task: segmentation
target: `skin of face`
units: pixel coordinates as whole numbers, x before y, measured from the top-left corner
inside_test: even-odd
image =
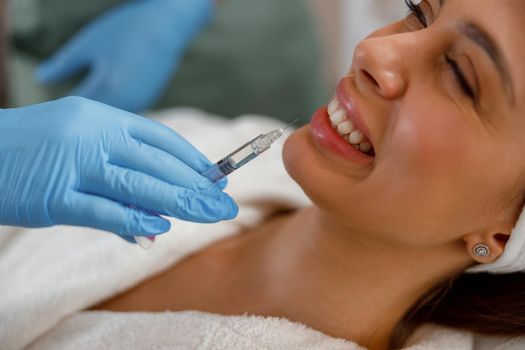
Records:
[[[356,47],[349,74],[340,81],[339,88],[353,95],[363,121],[370,131],[376,155],[371,164],[363,165],[343,158],[316,144],[311,135],[310,124],[296,131],[286,142],[283,153],[285,167],[334,228],[368,241],[372,240],[395,247],[430,247],[461,239],[474,244],[481,240],[496,250],[498,245],[503,248],[506,235],[510,234],[521,209],[525,183],[525,42],[521,35],[525,29],[525,3],[521,0],[446,0],[442,7],[439,0],[430,0],[421,5],[428,22],[425,29],[414,15],[372,33]],[[491,57],[474,41],[462,34],[461,24],[464,20],[474,22],[492,37],[501,51],[513,84],[514,96],[512,100]],[[466,95],[446,57],[453,58],[470,85],[475,87],[477,96],[474,100]]]

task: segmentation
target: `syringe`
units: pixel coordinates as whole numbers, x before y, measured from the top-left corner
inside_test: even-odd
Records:
[[[300,119],[296,119],[285,127],[280,129],[275,129],[267,133],[259,135],[234,151],[200,174],[202,175],[214,183],[215,183],[225,177],[254,159],[267,150],[270,149],[272,144],[283,135],[284,131],[298,121]],[[153,245],[154,237],[150,237],[134,236],[135,240],[142,248],[147,249]]]
[[[265,134],[261,134],[237,149],[219,161],[202,173],[206,178],[215,183],[233,172],[249,162],[267,150],[271,148],[271,146],[276,140],[282,136],[284,129],[275,129]]]

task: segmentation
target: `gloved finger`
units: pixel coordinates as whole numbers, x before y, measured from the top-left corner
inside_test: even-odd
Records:
[[[139,235],[152,236],[167,232],[170,228],[170,222],[165,219],[138,209],[127,207],[120,203],[94,195],[77,192],[73,192],[68,199],[68,205],[63,207],[60,212],[52,214],[54,222],[58,224],[62,224],[91,227],[98,229],[115,233],[121,236],[128,236],[134,241],[132,235]]]
[[[209,168],[212,164],[205,156],[190,143],[177,133],[168,127],[147,118],[136,118],[130,129],[130,136],[151,146],[162,150],[170,154],[195,170],[200,173]]]
[[[57,82],[67,78],[81,69],[87,67],[89,64],[89,59],[84,51],[82,40],[74,39],[68,43],[49,59],[39,65],[36,70],[36,77],[38,81],[44,84],[49,84]]]
[[[151,176],[169,184],[187,188],[199,192],[204,192],[209,190],[215,184],[178,159],[162,150],[155,148],[129,137],[118,147],[117,143],[109,156],[109,163],[125,168],[134,170]]]
[[[86,177],[81,189],[83,191],[142,208],[148,211],[170,216],[189,221],[208,223],[231,219],[237,215],[238,209],[232,198],[226,194],[213,187],[205,194],[196,192],[186,188],[167,183],[142,173],[110,164],[107,164],[102,171],[93,172]]]
[[[222,179],[215,183],[217,184],[216,185],[222,190],[223,190],[227,187],[228,183],[228,181],[226,177],[225,177]]]

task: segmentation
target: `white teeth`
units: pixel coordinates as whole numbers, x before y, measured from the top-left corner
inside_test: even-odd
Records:
[[[358,130],[351,133],[349,138],[349,142],[353,144],[358,144],[362,142],[364,138],[364,135]]]
[[[338,110],[339,106],[338,100],[336,99],[335,99],[329,104],[328,109],[328,113],[331,115]]]
[[[372,145],[371,144],[366,142],[367,143],[361,143],[359,146],[360,151],[364,153],[366,153],[370,151],[371,151],[372,147]]]
[[[351,144],[352,147],[364,153],[367,153],[373,150],[373,146],[366,139],[364,135],[361,131],[355,129],[355,127],[351,121],[347,117],[346,112],[342,109],[340,109],[340,105],[336,97],[328,106],[327,109],[331,126],[347,141]]]
[[[350,121],[346,120],[346,121],[341,122],[337,127],[338,132],[342,135],[350,134],[351,133],[353,129],[353,125]]]
[[[330,114],[330,119],[333,124],[338,125],[346,120],[346,115],[344,111],[342,110],[336,110],[334,113]]]

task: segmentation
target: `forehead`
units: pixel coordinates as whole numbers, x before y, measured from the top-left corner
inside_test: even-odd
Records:
[[[515,88],[517,104],[525,107],[525,58],[525,0],[435,0],[432,2],[443,3],[442,13],[443,17],[465,21],[469,21],[474,23],[483,29],[493,40],[501,52],[504,60],[507,66]]]

